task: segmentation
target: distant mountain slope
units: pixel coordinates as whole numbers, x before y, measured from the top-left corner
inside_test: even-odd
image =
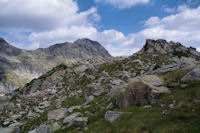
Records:
[[[28,82],[34,78],[36,78],[47,71],[58,65],[63,63],[66,64],[71,63],[77,60],[82,61],[88,60],[88,59],[100,57],[101,58],[110,58],[111,56],[105,49],[102,45],[97,42],[89,40],[90,39],[80,39],[76,41],[73,43],[67,43],[57,44],[53,45],[48,48],[41,48],[33,51],[23,50],[15,47],[6,42],[4,39],[0,38],[0,93],[7,93],[16,89],[23,86],[24,84]]]
[[[73,43],[65,42],[67,43],[56,44],[47,48],[42,49],[38,49],[37,51],[41,51],[49,55],[62,57],[64,58],[73,59],[77,58],[82,59],[88,59],[96,57],[102,57],[104,58],[111,57],[111,56],[108,52],[102,45],[95,41],[94,41],[84,38],[85,39],[80,39],[76,41]]]

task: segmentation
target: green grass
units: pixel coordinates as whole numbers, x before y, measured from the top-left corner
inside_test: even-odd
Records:
[[[62,107],[69,107],[73,106],[80,105],[86,102],[85,96],[84,98],[83,96],[77,97],[74,96],[72,97],[67,98],[61,103]]]
[[[163,78],[166,84],[168,84],[172,82],[179,82],[179,80],[191,70],[190,68],[188,69],[183,69],[177,70],[179,69],[168,72],[163,73],[158,76],[162,78]]]
[[[20,132],[21,133],[26,133],[31,130],[35,129],[37,127],[43,122],[47,121],[47,111],[43,113],[40,115],[40,117],[35,118],[31,120],[27,120],[27,123],[19,128],[21,129]]]
[[[188,57],[189,55],[187,53],[175,51],[177,52],[173,53],[174,56],[178,56],[179,58],[184,57]]]
[[[178,86],[173,89],[173,94],[167,94],[163,95],[158,99],[156,104],[151,108],[135,107],[131,107],[125,110],[120,110],[123,111],[133,112],[130,114],[126,114],[122,116],[112,123],[109,123],[104,120],[104,116],[100,117],[99,119],[92,123],[88,125],[89,129],[85,133],[102,133],[100,132],[109,133],[199,133],[200,129],[200,112],[199,114],[200,107],[200,103],[194,103],[193,100],[200,98],[200,84],[197,80],[192,82],[188,82],[188,87],[184,88],[184,89]],[[162,74],[163,77],[168,83],[177,81],[189,71],[189,69],[184,69],[186,70],[181,70],[177,71],[177,70]],[[176,109],[169,109],[168,105],[173,103],[175,99],[175,105]],[[168,115],[162,115],[162,111],[167,109]],[[166,107],[162,108],[158,105],[161,103],[166,105]]]

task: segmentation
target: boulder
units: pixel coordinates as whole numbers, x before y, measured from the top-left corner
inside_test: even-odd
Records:
[[[134,82],[132,83],[131,83],[127,86],[125,91],[119,94],[116,99],[116,104],[120,109],[127,108],[131,106],[142,106],[146,105],[151,104],[152,97],[151,92],[151,88],[141,82]]]
[[[181,80],[182,81],[200,81],[200,67],[198,67],[194,69],[185,75]]]
[[[61,108],[59,109],[58,109],[48,112],[48,120],[59,120],[63,118],[64,118],[65,114],[66,114],[67,110],[66,108]]]
[[[37,133],[52,133],[52,127],[49,125],[42,125],[37,129]]]
[[[75,69],[75,73],[78,74],[85,72],[88,68],[87,66],[83,65],[80,66]]]
[[[73,122],[75,118],[82,115],[82,113],[78,112],[76,112],[64,118],[63,123],[69,123],[67,124],[72,125]]]
[[[72,113],[75,109],[81,109],[83,107],[80,105],[76,105],[78,106],[73,106],[68,109],[68,112]]]
[[[123,112],[111,111],[107,111],[109,112],[106,112],[105,116],[105,120],[109,122],[113,122],[115,120],[123,114],[125,113]]]
[[[11,127],[7,127],[9,128],[0,128],[0,133],[13,133],[15,129],[16,128]]]
[[[164,85],[164,81],[162,79],[155,75],[147,75],[143,77],[142,76],[141,80],[144,84],[151,88],[153,93],[159,94],[160,93],[170,93],[170,90],[166,87],[160,85]]]
[[[115,79],[110,82],[114,85],[118,85],[118,86],[122,84],[123,82],[123,81],[119,79]]]
[[[74,125],[76,126],[87,125],[88,121],[88,117],[76,117],[74,120]]]
[[[164,81],[157,76],[155,75],[147,75],[143,77],[142,78],[142,82],[145,84],[150,85],[153,86],[151,85],[156,86],[160,86],[164,84]]]
[[[104,89],[100,86],[96,84],[92,84],[88,85],[84,91],[85,94],[91,94],[97,96],[102,95],[100,94],[104,93]]]

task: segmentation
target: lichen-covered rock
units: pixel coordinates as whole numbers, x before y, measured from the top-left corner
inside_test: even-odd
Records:
[[[65,117],[65,115],[67,111],[67,109],[65,108],[62,108],[58,109],[48,112],[48,120],[59,120]]]
[[[67,124],[72,125],[72,123],[73,123],[75,118],[82,115],[82,113],[78,112],[76,112],[64,118],[63,123],[69,123]]]
[[[88,121],[88,117],[76,117],[74,120],[74,125],[76,126],[87,125]]]
[[[151,94],[151,88],[150,88],[146,85],[141,82],[136,82],[129,84],[127,87],[126,91],[125,91],[118,96],[116,100],[116,102],[117,106],[121,109],[123,108],[127,108],[131,106],[140,106],[144,105],[151,104],[152,97]]]

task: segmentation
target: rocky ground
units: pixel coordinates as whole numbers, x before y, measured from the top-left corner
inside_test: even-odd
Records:
[[[106,132],[127,133],[131,132],[140,133],[176,133],[178,132],[195,133],[200,131],[200,87],[200,54],[193,48],[187,48],[178,43],[170,42],[169,43],[164,40],[147,40],[143,49],[137,53],[127,58],[118,58],[105,61],[101,61],[91,60],[87,62],[81,62],[68,65],[59,65],[43,75],[11,93],[0,98],[0,133],[50,133],[54,132],[58,133],[73,132],[99,133]]]

